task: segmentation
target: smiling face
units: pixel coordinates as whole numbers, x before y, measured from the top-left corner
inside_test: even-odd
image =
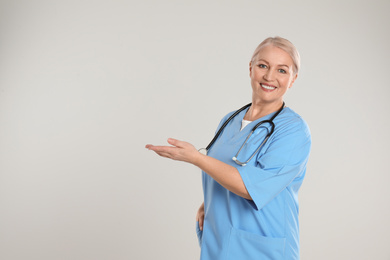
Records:
[[[261,48],[256,57],[250,64],[250,76],[253,93],[252,94],[253,103],[262,104],[266,104],[278,106],[283,103],[283,97],[286,92],[293,84],[297,76],[293,71],[293,61],[289,54],[283,50],[270,44]]]

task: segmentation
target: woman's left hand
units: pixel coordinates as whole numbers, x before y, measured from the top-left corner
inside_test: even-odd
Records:
[[[201,154],[197,150],[193,145],[187,142],[181,141],[175,139],[169,138],[167,142],[173,146],[156,146],[149,144],[144,147],[155,152],[159,155],[163,157],[169,158],[174,160],[188,162],[193,164]]]

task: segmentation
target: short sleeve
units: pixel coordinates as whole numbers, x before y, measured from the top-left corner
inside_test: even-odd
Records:
[[[255,164],[249,164],[245,166],[236,166],[250,195],[253,201],[253,207],[258,210],[262,208],[266,205],[296,179],[300,178],[304,175],[311,146],[311,139],[310,132],[305,122],[299,118],[299,121],[294,123],[278,132],[275,131],[274,136],[264,153],[258,153]]]

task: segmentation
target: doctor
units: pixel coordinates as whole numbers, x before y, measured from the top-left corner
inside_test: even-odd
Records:
[[[271,37],[266,39],[257,47],[249,64],[249,72],[252,90],[252,105],[237,114],[227,125],[205,156],[192,145],[186,142],[168,138],[169,146],[160,146],[146,145],[146,148],[155,152],[160,156],[193,164],[202,170],[204,201],[197,212],[197,232],[201,250],[201,260],[273,259],[299,259],[298,191],[304,178],[311,145],[310,131],[304,120],[290,108],[284,106],[283,98],[288,89],[292,87],[297,77],[300,64],[299,54],[292,43],[282,37]],[[269,123],[258,127],[246,142],[246,140],[253,127],[261,121],[270,119],[274,116],[274,131],[258,152],[257,148],[263,143],[265,136],[273,129]],[[223,118],[218,129],[233,113],[232,111]],[[236,155],[238,161],[244,162],[248,161],[244,167],[232,159]]]

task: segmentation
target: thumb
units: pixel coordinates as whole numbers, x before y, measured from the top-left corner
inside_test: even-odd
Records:
[[[178,144],[180,141],[176,139],[170,138],[168,138],[167,142],[172,145],[174,146],[178,146]]]

